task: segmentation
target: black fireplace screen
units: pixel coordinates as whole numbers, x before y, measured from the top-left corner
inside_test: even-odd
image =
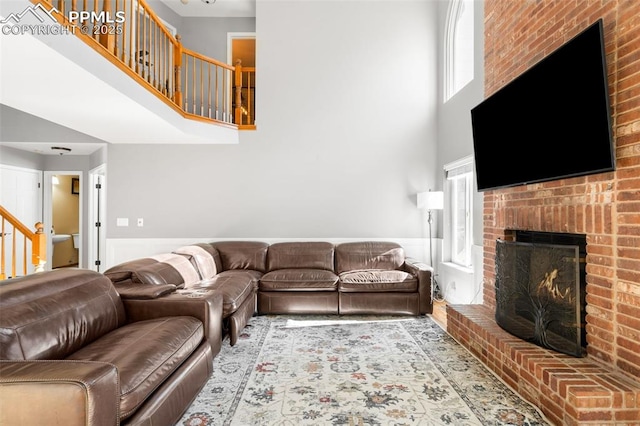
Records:
[[[504,241],[498,240],[496,246],[495,282],[496,298],[496,322],[505,330],[518,337],[544,347],[577,357],[585,356],[585,346],[582,314],[583,298],[580,276],[580,254],[578,246]]]

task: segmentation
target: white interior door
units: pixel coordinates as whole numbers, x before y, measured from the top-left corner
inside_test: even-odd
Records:
[[[35,224],[42,221],[42,172],[37,170],[0,165],[0,204],[25,225],[30,229],[35,231]],[[27,241],[27,259],[25,260],[23,255],[25,247],[24,237],[20,234],[16,236],[16,251],[16,276],[23,275],[25,263],[27,267],[27,273],[34,273],[34,268],[31,262],[31,243]],[[1,243],[4,247],[6,272],[7,277],[11,277],[12,253],[11,246],[14,231],[7,221],[5,227],[5,235],[1,239]]]

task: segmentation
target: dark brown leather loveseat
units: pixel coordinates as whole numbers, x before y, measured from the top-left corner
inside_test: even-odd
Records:
[[[0,285],[0,425],[46,424],[75,425],[174,425],[212,374],[213,353],[202,318],[212,318],[213,323],[206,326],[219,329],[222,306],[222,296],[209,292],[183,298],[179,296],[165,300],[164,287],[136,288],[136,299],[162,302],[151,310],[148,305],[127,304],[107,277],[97,272],[78,269],[61,269],[3,281]],[[199,298],[207,303],[189,303]]]

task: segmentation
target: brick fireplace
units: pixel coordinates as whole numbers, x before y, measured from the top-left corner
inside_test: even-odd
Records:
[[[614,172],[485,192],[483,212],[484,284],[484,305],[448,306],[448,331],[526,398],[539,406],[552,422],[565,425],[584,424],[640,425],[640,5],[636,0],[564,1],[485,0],[485,95],[490,95],[599,18],[604,22],[610,96],[617,168]],[[585,234],[587,240],[586,273],[586,358],[574,358],[524,342],[507,333],[495,324],[495,256],[497,239],[509,239],[513,230]]]

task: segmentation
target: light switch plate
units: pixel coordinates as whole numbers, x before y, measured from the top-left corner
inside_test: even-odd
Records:
[[[129,226],[129,223],[128,218],[117,218],[116,222],[116,226],[121,227],[125,227]]]

